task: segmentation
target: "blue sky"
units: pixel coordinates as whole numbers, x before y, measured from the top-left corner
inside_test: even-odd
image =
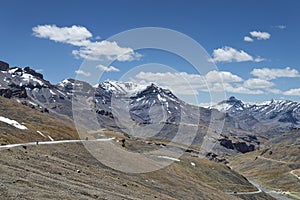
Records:
[[[220,92],[224,90],[227,96],[233,95],[245,101],[252,102],[259,102],[272,99],[287,99],[300,101],[300,63],[299,59],[300,47],[300,15],[299,11],[300,1],[295,0],[283,1],[262,0],[258,1],[223,0],[197,1],[136,1],[132,0],[114,1],[21,1],[1,1],[0,23],[1,29],[0,35],[1,53],[0,59],[8,62],[11,66],[30,67],[42,71],[46,79],[56,83],[67,77],[76,77],[76,73],[86,77],[92,75],[79,69],[85,58],[90,59],[114,58],[125,52],[127,57],[112,62],[110,66],[97,66],[98,70],[104,72],[102,79],[118,80],[139,66],[149,63],[158,63],[168,66],[169,71],[148,65],[133,75],[132,80],[142,82],[158,82],[162,81],[161,85],[172,89],[177,95],[190,102],[195,103],[189,89],[184,87],[185,83],[175,80],[186,79],[196,91],[196,97],[199,103],[207,103],[210,99],[207,88],[201,86],[201,79],[209,80],[206,84],[211,92]],[[158,50],[148,49],[132,51],[130,44],[123,46],[119,43],[109,42],[105,43],[107,38],[124,31],[143,27],[159,27],[171,29],[182,33],[197,41],[209,54],[217,67],[219,71],[213,71],[209,74],[200,74],[185,60],[171,53]],[[221,89],[219,77],[223,79]]]

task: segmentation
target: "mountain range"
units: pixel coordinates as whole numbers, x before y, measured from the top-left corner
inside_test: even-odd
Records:
[[[282,133],[294,128],[299,128],[300,126],[299,122],[300,118],[300,102],[295,102],[287,100],[273,100],[265,102],[258,104],[246,104],[239,100],[234,97],[230,97],[230,98],[219,103],[212,107],[222,111],[228,113],[229,115],[243,120],[243,123],[239,124],[240,128],[246,130],[250,130],[257,133],[265,133],[272,138],[272,134]]]
[[[0,62],[0,95],[7,98],[16,100],[20,103],[41,112],[45,112],[68,123],[73,124],[74,115],[80,128],[96,130],[100,128],[107,128],[123,132],[129,135],[167,140],[188,145],[204,144],[205,135],[209,136],[210,144],[206,152],[212,151],[217,154],[230,155],[252,151],[259,149],[261,144],[288,130],[298,128],[300,117],[300,103],[291,101],[275,100],[255,105],[246,104],[234,97],[225,100],[216,105],[209,108],[200,107],[186,103],[174,95],[170,90],[161,88],[154,84],[144,85],[128,82],[106,81],[94,86],[82,81],[71,79],[66,79],[55,85],[44,79],[42,74],[35,71],[29,67],[22,68],[16,67],[10,67],[6,62]],[[91,123],[94,119],[90,118],[96,116],[96,123]]]
[[[43,75],[30,68],[9,67],[8,63],[0,62],[0,129],[1,171],[3,171],[3,182],[0,186],[0,194],[5,198],[18,198],[16,191],[20,191],[25,197],[52,198],[59,198],[116,199],[134,199],[143,196],[143,199],[195,199],[195,195],[200,199],[269,199],[286,197],[298,199],[299,195],[299,115],[300,103],[284,100],[273,100],[259,104],[248,104],[232,97],[208,108],[188,104],[177,97],[169,90],[153,84],[141,85],[130,82],[107,81],[94,85],[74,79],[66,79],[57,84],[53,84],[44,79]],[[119,154],[112,156],[113,148],[120,147],[124,161],[139,161],[139,153],[150,152],[155,159],[165,162],[171,159],[174,163],[162,169],[152,172],[133,175],[129,173],[122,173],[99,162],[89,153],[85,143],[97,141],[109,141],[100,139],[110,137],[109,142],[102,142],[99,147],[106,147],[109,149],[101,152],[104,156],[109,157],[120,167]],[[169,157],[165,155],[154,154],[159,148],[174,155],[181,154],[178,158]]]

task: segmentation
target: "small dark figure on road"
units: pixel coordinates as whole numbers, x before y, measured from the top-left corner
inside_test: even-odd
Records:
[[[122,147],[125,147],[125,139],[123,139],[121,140],[122,144]]]

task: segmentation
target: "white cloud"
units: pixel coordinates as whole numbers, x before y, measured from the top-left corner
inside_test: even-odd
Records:
[[[283,69],[277,68],[264,68],[260,69],[254,68],[251,73],[253,75],[261,79],[268,80],[270,80],[282,77],[286,77],[290,78],[295,77],[300,77],[299,73],[296,69],[292,69],[288,67],[287,67]]]
[[[132,81],[140,83],[154,83],[163,87],[165,87],[172,90],[175,94],[192,95],[198,92],[196,91],[198,90],[207,87],[203,76],[196,74],[189,74],[185,72],[166,72],[162,73],[158,72],[139,72]]]
[[[261,62],[267,60],[264,58],[258,57],[254,59],[254,62]]]
[[[91,76],[91,74],[92,73],[81,70],[77,70],[74,72],[78,75],[89,76]]]
[[[197,83],[201,83],[201,85],[205,84],[204,77],[198,74],[189,74],[185,72],[162,72],[141,72],[135,76],[138,77],[136,78],[143,79],[148,81],[152,81],[154,80],[161,83],[168,83],[172,80],[173,84],[179,85],[183,82],[185,82],[187,81],[194,84]]]
[[[145,84],[146,83],[154,83],[163,87],[171,89],[175,94],[184,95],[191,95],[196,94],[200,91],[205,92],[223,92],[223,91],[235,93],[252,94],[261,94],[264,92],[260,90],[253,90],[249,88],[244,87],[242,84],[243,79],[238,76],[231,73],[232,72],[216,71],[212,71],[203,76],[196,74],[188,74],[185,72],[174,72],[176,73],[168,72],[161,73],[145,72],[141,72],[135,76],[132,81]]]
[[[217,82],[219,83],[214,83],[209,87],[209,91],[214,92],[220,92],[224,91],[233,93],[250,94],[263,94],[263,91],[259,90],[252,90],[244,87],[240,85],[237,85],[235,86],[229,83],[223,83]]]
[[[213,70],[213,71],[208,72],[205,76],[206,81],[209,82],[240,82],[244,80],[240,77],[231,73],[232,72],[220,71]]]
[[[87,39],[92,37],[92,35],[85,27],[79,26],[74,25],[70,27],[58,27],[55,25],[39,25],[37,26],[32,28],[33,34],[35,36],[40,38],[44,38],[59,42],[70,44],[76,46],[81,46],[81,43],[87,41]]]
[[[293,88],[295,89],[291,89],[282,93],[285,95],[294,96],[300,96],[300,88]]]
[[[77,57],[79,57],[90,60],[98,60],[105,59],[105,58],[112,61],[112,60],[125,61],[131,61],[133,60],[138,59],[142,56],[139,54],[134,52],[133,50],[134,49],[121,47],[115,42],[105,41],[106,40],[99,42],[91,42],[85,46],[82,47],[78,50],[73,50],[71,53]]]
[[[36,37],[49,39],[53,41],[58,42],[69,44],[80,48],[77,50],[73,50],[72,53],[76,58],[83,58],[89,60],[98,60],[107,59],[111,61],[115,60],[122,61],[130,61],[141,58],[141,55],[137,53],[132,49],[128,47],[120,47],[116,42],[112,41],[91,41],[92,36],[93,36],[91,32],[86,29],[85,27],[79,26],[74,25],[70,27],[58,27],[55,25],[40,25],[32,28],[33,34]]]
[[[282,29],[286,29],[286,26],[284,25],[278,25],[276,26],[275,27],[275,28]]]
[[[109,72],[116,72],[121,71],[119,69],[113,66],[106,66],[99,64],[101,65],[96,66],[96,68],[102,71]]]
[[[271,37],[270,33],[266,32],[257,31],[254,31],[250,32],[250,35],[253,37],[257,38],[259,40],[266,40],[270,38]]]
[[[296,72],[292,69],[288,68],[282,69],[271,69],[265,68],[261,69],[254,69],[251,73],[258,78],[252,78],[244,81],[242,78],[237,75],[230,72],[222,71],[209,71],[206,75],[194,74],[189,74],[185,72],[140,72],[130,80],[141,84],[147,84],[154,83],[162,87],[168,88],[172,91],[177,95],[192,95],[199,94],[199,92],[225,92],[256,95],[257,94],[271,94],[300,95],[300,89],[292,89],[288,91],[284,92],[274,87],[275,85],[273,82],[269,81],[275,78],[285,76],[299,76],[298,72]],[[260,73],[262,69],[264,73]]]
[[[247,88],[256,89],[260,88],[261,89],[265,88],[269,88],[275,85],[275,84],[266,80],[254,78],[255,79],[249,79],[245,81],[243,85]]]
[[[254,41],[251,37],[247,36],[245,36],[244,39],[244,41],[249,42],[253,42]]]
[[[218,62],[240,62],[251,61],[258,62],[262,61],[262,58],[254,58],[243,50],[237,50],[231,47],[226,46],[224,47],[213,50],[213,58],[209,60],[211,61]]]
[[[268,88],[267,87],[266,92],[276,94],[281,94],[284,93],[280,90],[276,88]]]

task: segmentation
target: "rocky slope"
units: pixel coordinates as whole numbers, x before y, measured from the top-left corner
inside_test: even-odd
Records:
[[[271,140],[266,143],[265,147],[258,151],[248,153],[234,157],[229,159],[229,164],[232,168],[245,176],[251,180],[253,180],[262,185],[263,185],[270,194],[283,195],[292,199],[300,199],[300,184],[298,174],[300,167],[300,132],[298,129],[294,129],[284,134],[279,135],[275,138]]]
[[[159,87],[153,84],[149,85],[138,85],[134,83],[127,83],[111,81],[104,82],[95,86],[91,86],[90,84],[72,79],[66,79],[55,85],[44,79],[42,74],[36,72],[32,69],[28,67],[23,68],[15,67],[9,68],[9,64],[2,64],[0,75],[0,95],[7,98],[16,100],[24,105],[39,111],[48,113],[55,117],[72,124],[73,113],[81,129],[96,130],[103,128],[109,128],[139,137],[151,137],[160,139],[171,140],[175,138],[177,143],[190,144],[201,144],[205,135],[210,129],[210,139],[215,141],[213,145],[222,150],[225,146],[219,144],[219,140],[224,136],[220,134],[225,120],[226,127],[233,126],[232,119],[220,112],[194,106],[185,103],[175,96],[171,91]],[[231,155],[240,152],[240,148],[227,149]],[[245,141],[242,145],[248,150],[252,150],[249,142]],[[91,118],[96,115],[96,119]]]
[[[84,82],[72,79],[66,79],[55,85],[44,79],[43,75],[28,67],[23,68],[15,67],[9,68],[9,65],[2,62],[0,66],[0,95],[7,98],[15,99],[22,104],[30,107],[41,112],[45,112],[73,125],[73,116],[79,129],[96,130],[108,128],[138,137],[157,138],[188,145],[192,144],[206,146],[206,153],[213,150],[216,154],[223,154],[234,155],[238,153],[244,153],[258,149],[260,144],[276,130],[284,131],[297,125],[299,118],[299,104],[294,102],[271,102],[265,105],[246,105],[239,100],[232,98],[219,104],[216,108],[225,108],[226,114],[215,109],[207,109],[187,104],[175,96],[170,90],[161,88],[153,84],[147,85],[140,85],[128,82],[107,81],[94,86]]]
[[[0,145],[29,142],[42,141],[60,140],[73,139],[78,139],[78,135],[76,130],[73,126],[66,122],[59,119],[55,118],[48,113],[43,113],[35,109],[30,108],[16,101],[13,101],[3,97],[0,97]]]
[[[263,199],[274,199],[265,193],[249,194],[246,192],[258,191],[244,177],[233,171],[223,164],[210,161],[206,159],[200,159],[188,153],[167,167],[153,172],[137,174],[123,173],[112,169],[102,164],[97,160],[86,150],[82,144],[72,143],[67,144],[40,145],[30,146],[26,148],[18,147],[0,151],[0,169],[1,173],[0,196],[4,199],[109,199],[113,200],[120,199],[211,199],[250,199],[254,200]],[[144,148],[153,148],[143,142],[140,146]],[[234,192],[245,192],[246,194],[242,195],[234,194]],[[116,142],[109,145],[120,145]]]
[[[213,107],[221,111],[226,113],[231,116],[242,120],[235,126],[237,126],[242,129],[247,130],[258,133],[265,133],[269,137],[273,137],[277,133],[283,133],[291,129],[300,127],[300,102],[296,102],[285,100],[273,100],[269,101],[259,104],[254,104],[252,105],[243,103],[242,101],[235,98],[236,97],[231,97],[227,100],[225,100]]]

